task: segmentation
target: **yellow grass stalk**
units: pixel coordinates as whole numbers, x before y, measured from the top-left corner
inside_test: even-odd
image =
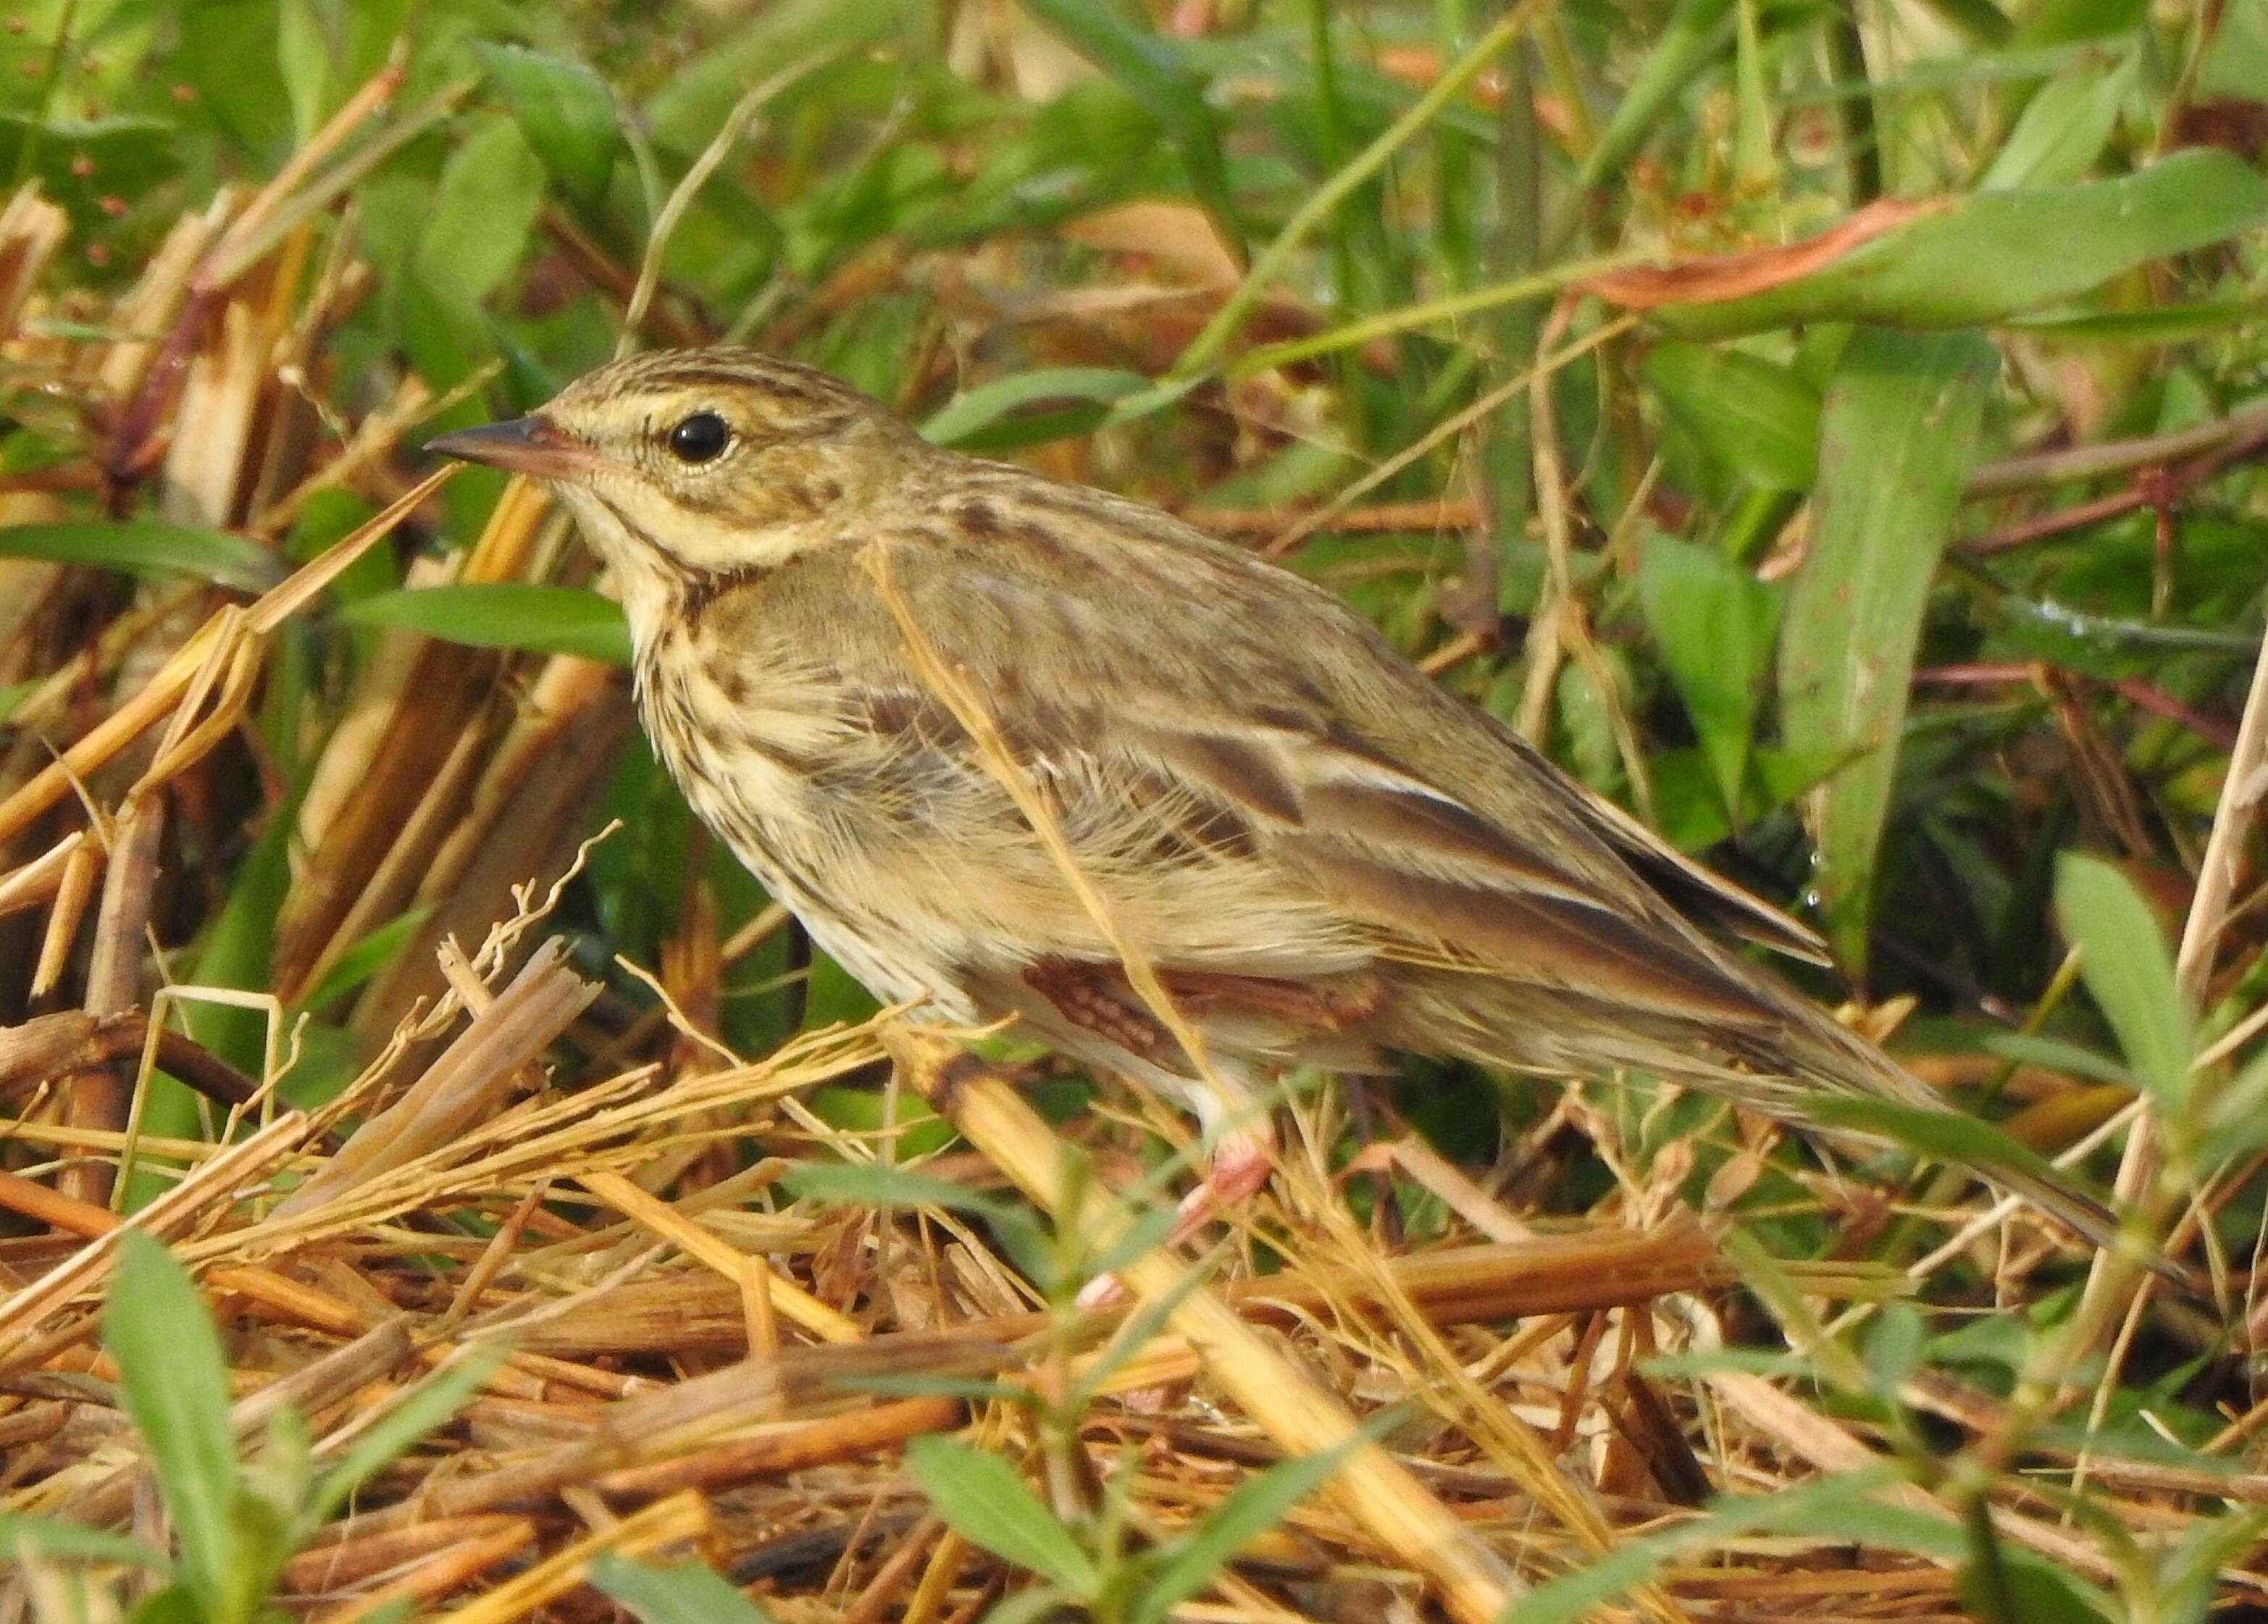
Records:
[[[62,800],[76,780],[82,780],[157,724],[171,716],[222,634],[223,618],[217,615],[190,636],[133,697],[0,803],[0,841],[11,840]],[[428,477],[243,612],[242,624],[252,636],[266,636],[319,596],[342,572],[401,524],[455,472],[446,468]]]
[[[614,1525],[582,1539],[466,1606],[440,1615],[437,1624],[509,1624],[585,1582],[593,1559],[605,1553],[637,1557],[669,1546],[703,1539],[713,1532],[707,1500],[693,1490],[687,1490],[646,1508]]]
[[[778,1313],[825,1341],[845,1342],[861,1341],[865,1334],[853,1321],[773,1271],[759,1255],[740,1252],[619,1172],[595,1168],[578,1174],[578,1182],[627,1217],[661,1236],[734,1284],[740,1291],[762,1290]],[[760,1334],[751,1326],[752,1353]]]

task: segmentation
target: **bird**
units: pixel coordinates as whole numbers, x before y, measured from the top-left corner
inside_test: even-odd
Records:
[[[1198,1116],[1211,1165],[1184,1205],[1183,1232],[1263,1187],[1273,1165],[1269,1093],[1291,1067],[1375,1073],[1415,1053],[1564,1079],[1647,1073],[1833,1137],[1873,1106],[1927,1122],[1963,1113],[1749,953],[1749,945],[1825,963],[1819,937],[1775,907],[1700,865],[1404,658],[1369,621],[1322,585],[1144,503],[935,446],[876,400],[820,370],[743,347],[647,351],[598,367],[528,415],[438,436],[430,450],[535,479],[556,495],[607,570],[628,620],[642,724],[695,812],[828,954],[880,999],[949,1023],[1014,1019],[1061,1054],[1157,1089]],[[1971,1168],[2097,1246],[2117,1239],[2116,1214],[2033,1157],[1983,1154]]]

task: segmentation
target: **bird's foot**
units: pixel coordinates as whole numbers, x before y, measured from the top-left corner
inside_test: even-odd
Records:
[[[1204,1177],[1182,1201],[1167,1242],[1176,1246],[1191,1238],[1222,1212],[1256,1195],[1264,1188],[1274,1170],[1269,1136],[1233,1131],[1219,1143]],[[1102,1275],[1087,1282],[1075,1299],[1079,1309],[1097,1312],[1119,1308],[1128,1301],[1128,1292],[1115,1275]]]
[[[1231,1132],[1224,1136],[1216,1150],[1205,1177],[1183,1198],[1169,1240],[1177,1245],[1189,1239],[1222,1212],[1260,1194],[1274,1171],[1270,1138],[1246,1132]]]

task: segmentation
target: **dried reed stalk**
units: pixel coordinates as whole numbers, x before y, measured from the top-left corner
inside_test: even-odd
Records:
[[[515,1074],[541,1054],[599,993],[599,988],[574,974],[564,963],[563,944],[554,940],[540,952],[400,1099],[364,1123],[342,1149],[276,1209],[276,1217],[287,1219],[312,1214],[341,1195],[459,1136],[475,1121],[491,1114],[500,1090],[512,1084]]]
[[[1354,1415],[1205,1289],[1189,1286],[1185,1264],[1155,1251],[1123,1268],[1119,1278],[1144,1304],[1171,1304],[1167,1322],[1196,1348],[1207,1374],[1285,1451],[1302,1456],[1344,1450],[1344,1462],[1331,1478],[1331,1492],[1383,1550],[1418,1567],[1437,1587],[1446,1607],[1467,1624],[1492,1624],[1519,1588],[1512,1572],[1394,1458],[1362,1437]],[[1071,1154],[995,1069],[946,1037],[897,1025],[883,1036],[905,1079],[1038,1204],[1101,1244],[1124,1225],[1108,1203],[1067,1173]]]

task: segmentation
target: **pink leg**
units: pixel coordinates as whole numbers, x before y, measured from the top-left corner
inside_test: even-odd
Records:
[[[1241,1129],[1230,1132],[1218,1144],[1204,1177],[1181,1201],[1175,1223],[1168,1236],[1169,1244],[1179,1245],[1193,1238],[1221,1213],[1261,1193],[1272,1173],[1271,1136],[1263,1127],[1256,1132]],[[1079,1292],[1076,1304],[1082,1309],[1099,1310],[1120,1307],[1127,1297],[1123,1287],[1115,1275],[1105,1275],[1090,1281]]]
[[[1238,1130],[1225,1136],[1219,1144],[1205,1176],[1182,1201],[1177,1221],[1168,1238],[1174,1245],[1188,1241],[1222,1212],[1260,1194],[1274,1171],[1269,1138]]]

